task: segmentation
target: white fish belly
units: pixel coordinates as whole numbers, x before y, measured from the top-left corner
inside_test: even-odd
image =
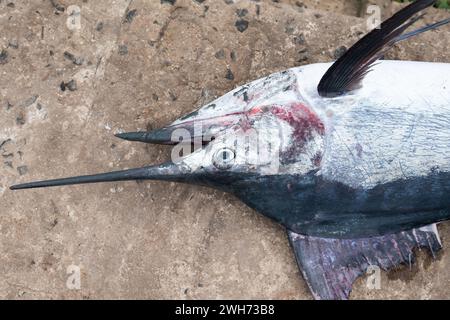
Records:
[[[317,95],[314,85],[301,85],[304,77],[320,78],[329,66],[325,64],[309,66],[299,70],[298,75],[300,91],[326,124],[325,150],[319,174],[328,179],[346,184],[352,187],[370,189],[377,185],[403,179],[426,176],[432,173],[450,172],[450,64],[391,61],[381,61],[364,80],[362,88],[346,96],[333,99],[324,99]]]

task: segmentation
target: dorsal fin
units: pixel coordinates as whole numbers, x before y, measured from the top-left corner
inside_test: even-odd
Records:
[[[426,31],[433,29],[450,22],[450,18],[420,29],[402,36],[402,33],[422,16],[413,18],[413,16],[422,10],[434,4],[437,0],[418,0],[399,11],[390,18],[382,23],[380,27],[373,30],[361,39],[354,45],[339,59],[332,65],[322,78],[318,86],[318,91],[321,96],[326,97],[335,97],[357,89],[365,75],[369,72],[371,67],[375,61],[382,57],[383,54],[396,43]]]

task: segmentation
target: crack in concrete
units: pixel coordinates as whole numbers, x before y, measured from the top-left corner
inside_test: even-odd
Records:
[[[166,32],[170,24],[174,19],[175,18],[174,16],[177,11],[181,9],[187,10],[186,9],[185,7],[177,6],[169,13],[169,15],[164,23],[161,28],[157,39],[155,41],[155,48],[158,49],[159,49],[161,45]]]

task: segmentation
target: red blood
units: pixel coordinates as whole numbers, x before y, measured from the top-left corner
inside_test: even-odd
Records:
[[[306,142],[310,139],[315,132],[321,134],[319,135],[324,135],[325,129],[323,124],[319,117],[310,109],[306,106],[300,103],[291,103],[293,104],[282,106],[273,106],[271,110],[274,115],[283,120],[289,123],[294,129],[294,135],[297,140],[302,140]]]
[[[282,160],[286,162],[293,162],[304,150],[304,148],[313,137],[317,134],[324,136],[325,130],[324,125],[319,117],[312,110],[302,103],[296,102],[290,104],[282,105],[256,106],[249,110],[230,113],[225,115],[208,117],[209,118],[198,119],[195,121],[202,121],[203,126],[218,125],[224,128],[230,127],[237,124],[239,129],[245,132],[253,128],[254,119],[263,115],[267,112],[288,123],[293,129],[292,143],[289,149],[282,156]],[[311,162],[318,166],[320,165],[322,154],[316,154],[311,158]],[[179,125],[180,126],[193,123],[194,119]]]
[[[246,113],[250,116],[258,114],[262,112],[262,109],[259,107],[255,107],[253,108]]]
[[[293,129],[293,143],[289,150],[282,156],[286,162],[294,161],[297,155],[302,152],[309,141],[313,138],[314,134],[325,135],[325,128],[323,123],[317,115],[308,107],[300,103],[293,103],[291,104],[281,106],[277,105],[272,106],[271,112],[280,119],[287,122]],[[311,160],[316,166],[320,165],[321,159],[321,154],[317,154]]]

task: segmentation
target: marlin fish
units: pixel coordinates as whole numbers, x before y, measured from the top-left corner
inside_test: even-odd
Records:
[[[164,180],[209,186],[235,195],[250,207],[285,227],[299,267],[314,297],[318,299],[348,299],[355,280],[371,266],[377,266],[385,270],[412,262],[415,248],[427,248],[433,255],[442,248],[435,223],[450,219],[450,64],[422,62],[380,60],[386,51],[398,42],[449,23],[450,18],[407,33],[407,29],[421,18],[420,12],[436,2],[431,0],[418,0],[405,7],[361,39],[334,63],[312,64],[273,74],[237,88],[205,106],[163,128],[148,132],[119,133],[118,137],[127,140],[174,146],[172,160],[160,165],[109,173],[29,183],[12,186],[12,190],[90,183],[135,180]]]

